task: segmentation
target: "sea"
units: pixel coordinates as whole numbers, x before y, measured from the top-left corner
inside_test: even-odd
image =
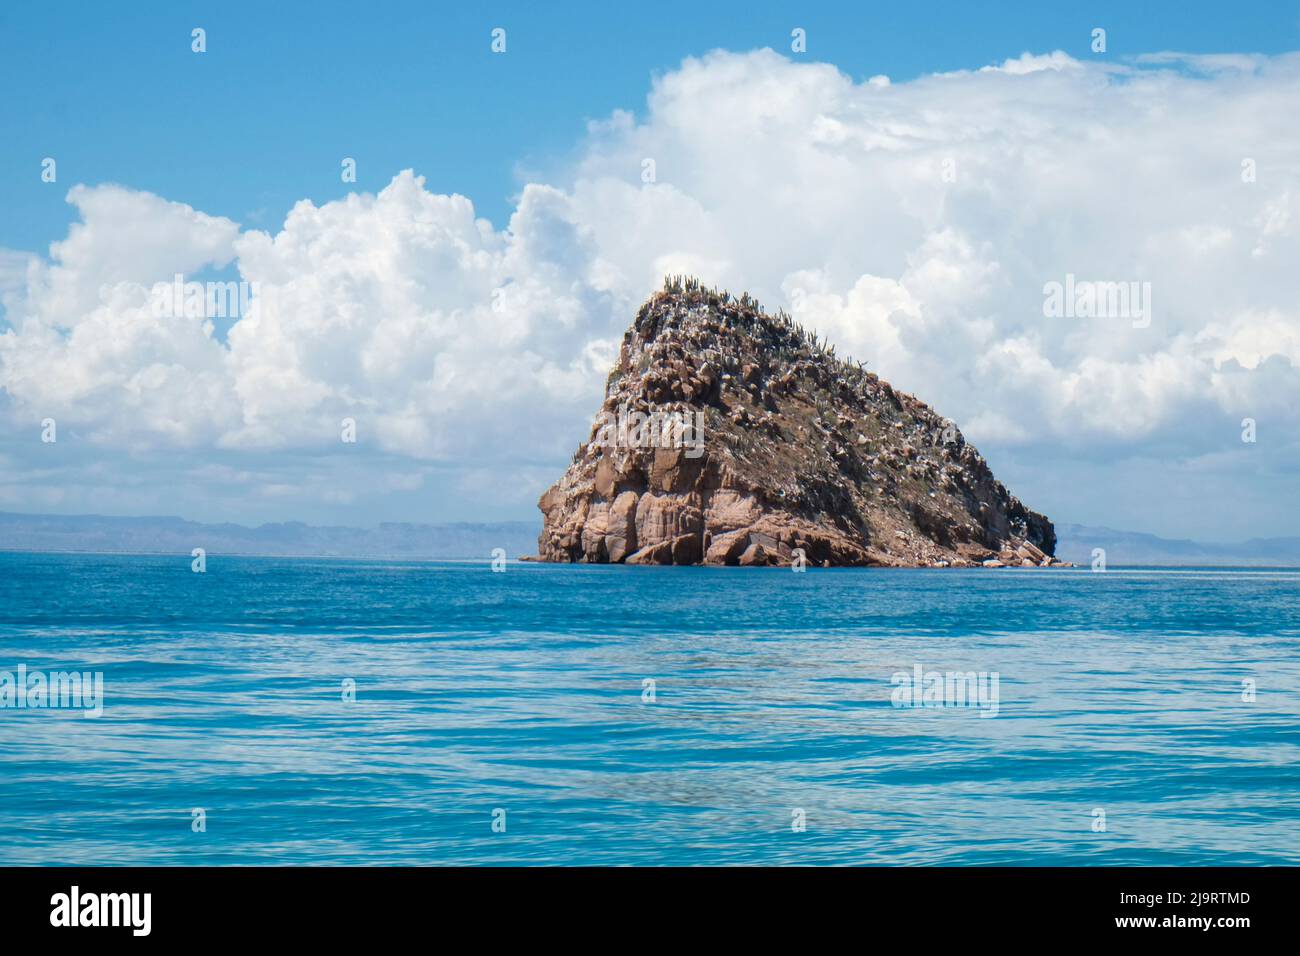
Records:
[[[637,567],[208,556],[201,574],[190,556],[0,553],[0,865],[1211,865],[1300,863],[1300,572],[1279,569],[935,570]],[[62,675],[86,675],[80,702]]]

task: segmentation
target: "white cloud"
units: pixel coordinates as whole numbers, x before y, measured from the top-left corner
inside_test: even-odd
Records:
[[[601,381],[628,308],[602,283],[597,259],[564,194],[542,185],[526,188],[507,232],[495,233],[464,197],[431,194],[421,178],[404,171],[377,195],[356,195],[318,207],[304,200],[292,210],[278,234],[247,231],[146,193],[77,187],[69,196],[83,218],[30,283],[0,345],[3,386],[26,412],[91,427],[93,439],[108,444],[204,446],[231,449],[327,448],[339,443],[342,418],[356,419],[360,438],[389,453],[420,459],[456,459],[467,455],[560,454],[574,439],[564,425],[589,412],[591,382]],[[223,343],[205,319],[155,315],[148,294],[153,284],[237,259],[240,277],[257,292]],[[140,225],[157,220],[160,236]]]
[[[1022,53],[1018,58],[1008,59],[1000,66],[985,66],[980,72],[1002,72],[1015,75],[1021,75],[1046,70],[1062,70],[1079,68],[1080,64],[1060,50],[1044,55],[1035,55],[1028,52]]]
[[[1199,456],[1222,448],[1243,415],[1268,415],[1275,441],[1300,425],[1300,285],[1296,279],[1300,136],[1291,116],[1300,97],[1300,57],[1150,55],[1126,65],[1027,53],[994,67],[891,82],[880,76],[859,83],[833,68],[761,52],[693,58],[656,80],[641,120],[624,111],[593,125],[566,180],[525,186],[507,229],[495,232],[465,197],[440,195],[406,171],[377,194],[295,206],[278,232],[248,231],[175,202],[117,186],[77,187],[68,195],[81,219],[48,257],[0,255],[0,291],[11,328],[0,337],[0,378],[14,422],[53,415],[104,448],[182,448],[243,455],[335,452],[341,417],[358,419],[359,446],[398,464],[375,486],[413,492],[437,485],[410,461],[456,470],[451,487],[500,485],[501,468],[539,484],[562,468],[598,402],[608,363],[635,308],[668,271],[686,271],[785,308],[898,385],[926,399],[989,447],[1032,447],[1046,477],[1056,454]],[[222,340],[203,319],[155,318],[142,298],[151,283],[232,263],[262,295]],[[1154,312],[1148,328],[1120,319],[1044,318],[1042,285],[1070,274],[1086,280],[1150,282]],[[642,182],[644,159],[654,159],[656,182]],[[1241,180],[1245,158],[1257,166],[1255,182]]]
[[[973,437],[1043,446],[1093,436],[1110,444],[1178,437],[1190,454],[1204,446],[1207,430],[1244,414],[1241,389],[1221,387],[1224,362],[1252,368],[1268,353],[1294,363],[1294,334],[1300,327],[1300,291],[1292,267],[1300,250],[1293,228],[1300,132],[1285,117],[1300,98],[1300,58],[1154,56],[1155,69],[1026,54],[994,68],[927,77],[886,87],[854,82],[829,67],[799,65],[766,51],[742,56],[720,53],[689,62],[657,83],[646,120],[597,130],[572,189],[606,252],[629,275],[663,246],[687,251],[696,236],[706,279],[750,289],[772,304],[793,305],[796,315],[900,385],[968,424]],[[1151,282],[1154,318],[1145,330],[1123,320],[1044,319],[1041,287],[1068,274],[1090,280]],[[668,192],[688,216],[655,216],[637,240],[603,241],[625,221],[639,221]],[[661,184],[640,189],[629,182],[640,155],[656,157]],[[1269,384],[1300,409],[1300,377],[1286,372]],[[1256,182],[1242,182],[1241,161],[1250,156],[1259,166]],[[1223,416],[1215,423],[1199,414],[1208,400]]]

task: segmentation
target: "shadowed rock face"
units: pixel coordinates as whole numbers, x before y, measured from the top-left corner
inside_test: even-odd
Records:
[[[979,563],[1044,566],[1054,563],[1055,532],[1049,519],[1028,509],[995,480],[983,458],[946,419],[856,364],[842,362],[784,315],[764,315],[753,301],[703,289],[693,280],[672,280],[643,306],[626,335],[589,440],[579,447],[568,470],[538,501],[544,517],[538,555],[543,561],[647,564],[789,565],[803,555],[811,565],[968,566]]]

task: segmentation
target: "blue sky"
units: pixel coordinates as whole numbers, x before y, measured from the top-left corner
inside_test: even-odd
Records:
[[[0,510],[179,515],[197,520],[335,522],[535,519],[535,501],[586,436],[623,329],[665,272],[690,272],[781,308],[955,421],[1016,495],[1056,520],[1220,541],[1300,532],[1300,287],[1294,267],[1300,246],[1300,4],[1050,3],[545,5],[87,3],[0,6]],[[1086,281],[1151,283],[1156,318],[1143,326],[1045,316],[1042,289],[1073,274]],[[175,276],[245,280],[266,292],[256,315],[157,318],[139,304],[148,289]],[[358,444],[338,445],[343,415],[358,420]],[[58,419],[58,445],[40,443],[38,423]],[[492,28],[507,30],[507,53],[490,52]],[[807,53],[790,51],[792,28],[807,30]],[[207,53],[190,51],[192,28],[206,29]],[[58,182],[41,182],[43,158],[57,159]],[[342,158],[357,160],[357,183],[341,181]],[[1090,50],[1093,28],[1106,29],[1106,52]],[[1249,417],[1259,440],[1241,441]]]
[[[1286,51],[1300,46],[1300,5],[1289,3],[1118,2],[1062,3],[679,3],[462,4],[429,2],[211,3],[140,2],[110,4],[87,2],[7,4],[0,8],[0,143],[0,246],[38,251],[63,235],[72,217],[62,190],[39,181],[41,158],[57,157],[61,181],[126,183],[253,226],[274,224],[301,197],[322,202],[345,194],[337,172],[341,155],[358,159],[358,188],[378,190],[400,169],[414,166],[438,192],[460,192],[500,228],[512,207],[511,199],[529,172],[548,170],[580,138],[586,122],[617,109],[642,110],[650,76],[711,50],[787,49],[794,25],[808,30],[808,58],[832,63],[857,80],[884,73],[897,81],[927,73],[977,67],[1030,51],[1060,50],[1087,58],[1092,27],[1105,26],[1112,57],[1167,49],[1194,53]],[[506,27],[509,56],[489,53],[489,30]],[[189,35],[195,25],[208,30],[208,54],[191,54]]]

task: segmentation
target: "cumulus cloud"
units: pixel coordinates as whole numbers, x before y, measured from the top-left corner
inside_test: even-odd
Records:
[[[429,460],[559,454],[572,440],[572,419],[606,369],[628,305],[601,281],[599,259],[564,194],[545,186],[527,186],[507,230],[495,232],[464,197],[438,195],[407,170],[376,195],[355,195],[318,207],[305,200],[293,208],[278,234],[246,230],[144,192],[77,186],[68,196],[82,217],[67,241],[54,244],[49,262],[30,260],[9,306],[11,328],[0,339],[1,382],[22,411],[85,427],[91,439],[100,443],[265,450],[323,448],[339,443],[341,420],[352,418],[361,436],[386,453]],[[209,317],[158,307],[154,288],[233,261],[249,291],[247,306],[222,341]]]
[[[1058,53],[1012,59],[995,68],[933,76],[887,86],[855,82],[830,66],[796,64],[767,51],[743,56],[719,53],[686,64],[657,83],[642,124],[621,117],[598,128],[573,186],[576,201],[621,272],[634,278],[656,260],[646,252],[670,250],[687,266],[697,260],[710,277],[775,301],[892,380],[951,412],[982,440],[1033,444],[1144,441],[1174,430],[1194,453],[1212,443],[1204,419],[1188,414],[1208,401],[1226,420],[1267,405],[1300,407],[1300,375],[1278,375],[1252,403],[1224,379],[1231,362],[1250,369],[1269,354],[1289,369],[1297,363],[1300,291],[1291,267],[1300,251],[1295,224],[1299,135],[1285,116],[1300,96],[1300,58],[1153,56],[1151,66],[1095,66]],[[1117,319],[1048,318],[1043,315],[1043,285],[1070,275],[1096,282],[1150,282],[1153,310],[1149,328]],[[651,188],[628,181],[641,155],[654,157],[661,182]],[[635,246],[614,235],[620,222],[648,219],[654,224]],[[1246,161],[1256,170],[1252,182],[1242,178]],[[680,215],[645,216],[655,206]]]
[[[893,82],[881,76],[858,82],[833,67],[760,52],[692,58],[655,81],[641,116],[622,111],[592,125],[566,178],[523,186],[509,224],[496,231],[463,196],[442,195],[408,170],[379,192],[321,204],[300,201],[276,233],[245,229],[169,200],[117,186],[76,187],[68,196],[80,220],[48,256],[0,255],[0,291],[9,327],[0,337],[0,382],[14,423],[56,415],[98,446],[257,455],[319,455],[337,447],[340,419],[356,418],[360,441],[397,470],[375,486],[417,495],[437,484],[422,469],[447,470],[445,488],[500,487],[503,468],[538,491],[584,434],[618,341],[636,306],[669,272],[688,272],[786,309],[848,353],[950,416],[995,459],[1000,448],[1032,488],[1045,487],[1069,455],[1192,462],[1200,456],[1242,456],[1235,425],[1245,415],[1267,418],[1273,453],[1294,456],[1300,394],[1300,284],[1297,280],[1300,133],[1291,118],[1300,96],[1300,57],[1148,55],[1123,65],[1028,53],[991,67]],[[157,317],[146,294],[156,281],[230,267],[258,293],[223,337],[206,317]],[[1070,276],[1085,282],[1150,284],[1150,322],[1044,315],[1044,285]]]

